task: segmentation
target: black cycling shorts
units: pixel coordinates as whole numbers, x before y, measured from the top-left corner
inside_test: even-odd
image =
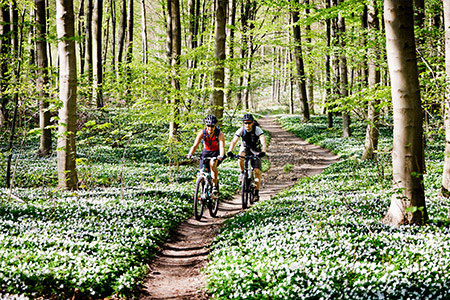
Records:
[[[210,161],[208,160],[212,158],[216,158],[220,155],[220,151],[214,151],[204,150],[201,152],[200,159],[199,168],[202,168],[203,166],[204,161]],[[219,166],[220,165],[222,161],[220,160],[218,160],[218,162],[217,166]],[[208,170],[209,168],[209,163],[206,163]]]

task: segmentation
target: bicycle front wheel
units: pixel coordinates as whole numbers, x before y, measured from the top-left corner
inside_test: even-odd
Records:
[[[250,204],[253,204],[254,202],[254,194],[255,190],[254,183],[252,182],[250,182],[249,187],[249,194],[248,192],[249,196],[248,195]]]
[[[211,218],[212,217],[216,217],[218,211],[219,205],[219,197],[218,195],[214,197],[211,197],[209,203],[209,205],[208,206]]]
[[[243,178],[242,183],[242,193],[241,197],[242,203],[242,208],[245,209],[247,208],[248,204],[248,180],[247,178]]]
[[[204,202],[202,199],[202,194],[204,190],[205,182],[204,178],[198,178],[196,182],[196,185],[194,197],[194,215],[196,220],[200,220],[202,216],[204,208]]]

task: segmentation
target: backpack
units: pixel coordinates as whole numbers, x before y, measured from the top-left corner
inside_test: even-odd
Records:
[[[257,136],[254,133],[256,129],[256,126],[259,126],[259,124],[256,120],[252,121],[254,122],[251,132],[248,132],[244,126],[242,133],[242,140],[244,144],[245,147],[255,148],[259,149],[260,147],[259,136]],[[249,135],[249,136],[246,135],[249,133]]]
[[[217,126],[215,128],[215,136],[216,140],[218,140],[220,133],[221,129]],[[206,127],[203,131],[203,145],[206,141],[206,137],[207,133],[206,132]]]

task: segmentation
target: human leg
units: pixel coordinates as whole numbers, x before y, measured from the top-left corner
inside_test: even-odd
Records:
[[[218,182],[218,170],[217,165],[218,167],[218,161],[216,160],[210,160],[210,165],[211,175],[214,186],[217,186]]]
[[[255,189],[259,191],[261,183],[261,170],[259,168],[255,168],[254,170],[255,178],[255,185],[256,185]]]

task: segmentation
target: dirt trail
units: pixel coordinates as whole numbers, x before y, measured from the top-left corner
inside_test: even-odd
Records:
[[[228,201],[221,203],[217,218],[210,218],[207,211],[201,221],[197,221],[192,217],[180,225],[176,232],[164,245],[162,253],[154,259],[150,267],[149,275],[143,286],[140,298],[141,300],[160,299],[174,299],[178,300],[191,299],[209,299],[204,290],[205,277],[200,272],[202,268],[206,266],[210,245],[216,233],[224,221],[241,211],[240,195],[236,195]],[[261,201],[266,201],[279,192],[295,184],[299,178],[320,173],[330,164],[337,161],[337,157],[328,150],[309,144],[282,129],[279,125],[275,123],[273,118],[266,117],[258,120],[259,124],[271,133],[271,142],[268,151],[268,156],[271,163],[270,169],[263,174],[263,186],[260,193]],[[284,167],[287,163],[294,166],[289,173],[285,174]]]

